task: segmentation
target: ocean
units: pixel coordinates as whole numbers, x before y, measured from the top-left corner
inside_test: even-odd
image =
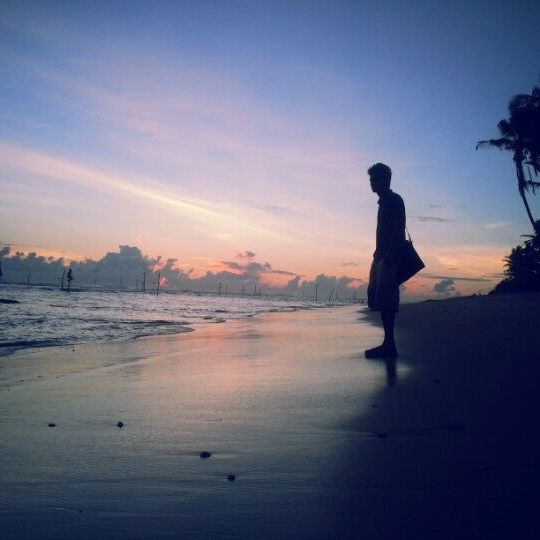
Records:
[[[261,313],[326,307],[328,304],[293,298],[263,296],[259,297],[192,293],[180,293],[162,292],[158,296],[154,293],[102,290],[74,290],[70,292],[47,286],[29,286],[0,284],[0,356],[5,356],[20,350],[41,347],[68,345],[91,341],[136,339],[140,337],[189,332],[199,325],[221,323],[231,319],[251,317]]]

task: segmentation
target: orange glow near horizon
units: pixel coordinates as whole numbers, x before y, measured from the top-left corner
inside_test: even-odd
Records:
[[[502,259],[504,253],[497,249],[483,248],[479,247],[475,249],[454,250],[449,248],[426,259],[427,268],[406,283],[403,298],[413,298],[442,297],[435,293],[434,286],[444,279],[453,281],[452,287],[455,294],[469,295],[477,292],[488,293],[503,276]],[[209,257],[192,258],[197,264],[175,262],[172,267],[186,272],[191,279],[201,278],[208,272],[215,274],[227,272],[235,276],[241,276],[248,268],[249,263],[244,264],[221,260]],[[285,273],[269,269],[266,271],[254,272],[251,277],[245,276],[244,283],[255,282],[260,286],[278,289],[286,287],[288,282],[300,275],[299,288],[304,281],[315,281],[317,275]],[[56,259],[63,258],[67,267],[74,262],[84,261],[85,257],[81,254],[38,247],[17,245],[11,247],[10,255],[12,256],[19,252],[26,256],[30,253],[35,253],[39,256]],[[367,278],[348,278],[352,280],[347,284],[347,288],[352,291],[367,284]],[[158,274],[166,265],[166,259],[160,259],[150,268],[153,273]],[[346,268],[337,268],[338,272],[330,272],[325,275],[339,278],[347,274]],[[160,276],[160,287],[169,286],[169,280],[164,276]],[[369,268],[355,267],[355,273],[369,273]],[[469,271],[464,276],[461,268],[465,268]],[[249,262],[260,264],[253,257]],[[222,282],[227,283],[225,275]],[[235,285],[229,283],[230,287]]]
[[[162,260],[160,259],[152,266],[151,271],[155,273],[156,272],[158,272],[163,269],[166,263]]]
[[[26,256],[31,253],[36,253],[36,255],[47,259],[52,258],[56,260],[61,258],[68,265],[74,262],[79,262],[89,258],[88,254],[81,254],[83,253],[67,250],[62,250],[38,246],[18,245],[8,245],[0,243],[0,249],[5,246],[10,248],[10,256],[11,256],[18,252],[22,253]]]

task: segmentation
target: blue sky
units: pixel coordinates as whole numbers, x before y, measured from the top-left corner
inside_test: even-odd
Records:
[[[0,241],[47,253],[98,257],[122,244],[136,245],[151,256],[178,257],[182,264],[201,273],[248,249],[262,262],[311,278],[320,273],[366,278],[374,242],[376,198],[370,191],[365,171],[373,162],[384,161],[394,169],[393,188],[405,198],[409,228],[429,268],[407,288],[418,295],[431,295],[439,277],[454,277],[457,291],[490,290],[502,268],[501,258],[531,229],[518,196],[511,157],[495,150],[474,151],[477,140],[497,136],[496,123],[505,116],[508,99],[515,94],[530,91],[540,75],[540,6],[535,2],[293,2],[218,1],[210,2],[3,2],[0,6]],[[530,197],[534,214],[540,217],[538,198]]]

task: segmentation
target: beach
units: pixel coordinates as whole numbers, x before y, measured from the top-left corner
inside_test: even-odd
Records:
[[[375,319],[358,306],[266,314],[222,324],[210,324],[189,333],[106,343],[89,343],[21,352],[3,359],[0,373],[1,447],[1,533],[4,538],[507,538],[536,526],[532,509],[539,479],[538,371],[533,338],[538,319],[539,294],[449,299],[402,306],[396,330],[400,354],[396,362],[365,360],[363,350],[378,343],[382,333]]]

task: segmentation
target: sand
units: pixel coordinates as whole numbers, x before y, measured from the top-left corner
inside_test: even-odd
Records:
[[[537,327],[540,296],[475,297],[403,306],[398,321],[399,361],[366,361],[362,350],[379,342],[381,331],[368,323],[358,307],[269,314],[242,321],[206,325],[188,334],[115,343],[40,350],[3,358],[0,371],[1,451],[0,532],[3,538],[506,538],[534,526],[534,504],[539,475],[538,370],[532,338]]]

